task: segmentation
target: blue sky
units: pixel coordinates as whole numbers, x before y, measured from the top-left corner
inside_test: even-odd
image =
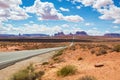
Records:
[[[52,35],[54,33],[62,31],[67,34],[71,32],[74,33],[77,31],[86,31],[88,34],[93,35],[102,35],[106,33],[120,33],[120,0],[8,0],[10,1],[1,0],[0,3],[0,34],[6,34],[4,33],[11,34],[17,34],[22,33],[20,34],[31,33],[43,33]]]

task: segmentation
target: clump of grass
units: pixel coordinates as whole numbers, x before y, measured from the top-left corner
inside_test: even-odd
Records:
[[[43,62],[42,65],[48,65],[50,63],[48,62]]]
[[[83,60],[83,58],[81,57],[79,57],[78,60]]]
[[[63,54],[64,49],[63,49],[59,51],[54,55],[53,54],[53,58],[57,57]]]
[[[120,52],[120,45],[117,45],[113,47],[113,51]]]
[[[91,76],[84,76],[78,79],[79,80],[97,80],[95,77]]]
[[[26,69],[22,70],[21,70],[13,75],[11,79],[10,77],[10,80],[35,80],[42,77],[43,74],[44,76],[44,71],[40,72],[42,71],[38,72],[34,72],[34,69],[32,65],[28,66]]]
[[[64,62],[66,61],[62,58],[57,58],[59,57],[52,59],[57,63]]]
[[[31,73],[33,74],[29,74],[29,70],[22,70],[20,71],[15,74],[14,75],[12,79],[9,80],[28,80],[32,79],[33,80],[35,76],[35,74]]]
[[[102,55],[107,54],[107,51],[105,49],[101,48],[101,50],[100,48],[97,54],[96,52],[96,56],[98,56]]]
[[[38,79],[41,80],[41,77],[46,73],[44,71],[40,71],[36,73],[35,74],[36,78],[40,78]]]
[[[103,44],[100,44],[96,46],[102,48],[106,49],[110,49],[110,47],[108,47],[108,46]]]
[[[75,66],[71,65],[67,65],[65,66],[59,70],[57,71],[57,75],[60,76],[65,77],[66,76],[75,74],[75,73],[77,70]]]
[[[52,60],[57,61],[59,60],[59,58],[55,58]]]

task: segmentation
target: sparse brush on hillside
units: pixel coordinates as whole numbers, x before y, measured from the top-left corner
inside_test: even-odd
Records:
[[[78,79],[79,80],[97,80],[95,77],[91,76],[84,76]]]
[[[100,44],[95,47],[99,47],[107,50],[108,49],[112,49],[106,45],[102,44]]]
[[[98,50],[98,54],[97,52],[96,55],[97,56],[103,55],[108,53],[107,52],[105,49],[101,48]]]
[[[117,45],[113,47],[113,51],[120,52],[120,45]]]
[[[52,59],[53,58],[57,57],[63,54],[64,49],[63,49],[59,51],[54,55],[53,55]]]
[[[57,57],[53,59],[56,63],[64,62],[66,61],[62,58],[59,58]]]
[[[57,71],[57,75],[60,76],[65,77],[66,76],[75,74],[75,73],[77,70],[75,66],[71,65],[67,65],[65,66],[59,70]]]
[[[46,65],[50,63],[48,62],[43,62],[42,65]]]
[[[44,71],[34,72],[34,70],[33,65],[28,66],[26,69],[23,70],[20,70],[20,71],[14,74],[10,80],[35,80],[39,78],[39,80],[42,76],[43,74],[44,76]]]

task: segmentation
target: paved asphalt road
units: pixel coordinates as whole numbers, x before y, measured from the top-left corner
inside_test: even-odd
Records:
[[[44,49],[32,50],[19,51],[11,52],[0,52],[0,69],[2,69],[6,67],[15,63],[16,62],[29,58],[40,54],[45,53],[56,50],[58,50],[66,47],[57,47],[55,48],[48,48]]]

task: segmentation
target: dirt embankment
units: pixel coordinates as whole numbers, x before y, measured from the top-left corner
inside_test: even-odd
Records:
[[[6,52],[11,51],[15,51],[28,50],[39,49],[46,48],[59,47],[67,45],[69,45],[69,43],[63,43],[65,42],[61,43],[48,43],[34,42],[0,42],[0,52]]]
[[[78,44],[77,42],[77,44],[64,50],[56,55],[53,56],[51,60],[48,61],[48,64],[42,65],[44,64],[39,64],[39,63],[35,65],[36,72],[37,71],[41,71],[41,70],[45,72],[46,73],[42,76],[42,80],[81,80],[78,78],[80,78],[87,75],[92,76],[93,76],[98,80],[120,80],[120,75],[119,77],[120,71],[120,52],[117,52],[113,50],[113,45],[111,43],[106,45],[107,44]],[[61,68],[65,66],[66,65],[73,65],[77,68],[77,72],[73,75],[70,75],[63,77],[57,75],[57,71],[61,69]]]

